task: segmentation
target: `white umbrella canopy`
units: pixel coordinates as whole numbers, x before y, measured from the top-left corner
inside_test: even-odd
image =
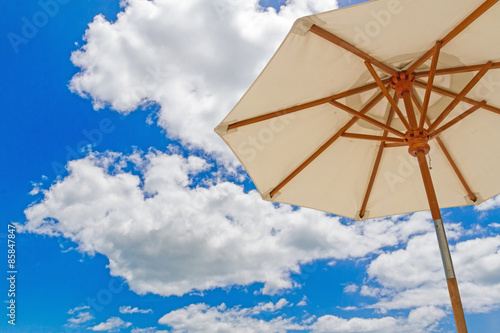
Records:
[[[354,219],[378,217],[427,210],[428,204],[417,161],[408,154],[406,146],[384,148],[376,176],[362,218],[360,213],[381,142],[341,136],[273,195],[269,194],[345,125],[353,115],[330,103],[330,99],[360,112],[380,90],[375,83],[363,93],[337,98],[342,93],[375,82],[361,58],[308,30],[313,24],[353,45],[396,72],[407,68],[409,63],[421,57],[478,7],[483,1],[424,0],[414,1],[381,0],[301,18],[296,22],[279,49],[256,81],[216,130],[231,148],[244,166],[264,199],[313,208]],[[437,140],[430,140],[431,171],[441,208],[473,204],[468,192],[472,190],[479,203],[500,193],[500,177],[496,177],[500,158],[500,140],[497,135],[500,126],[500,93],[500,66],[496,63],[468,93],[466,97],[479,102],[486,99],[488,109],[481,108],[465,119],[438,135],[467,185],[463,185]],[[485,64],[489,61],[500,61],[500,6],[493,6],[441,49],[434,86],[450,91],[444,96],[441,90],[432,92],[427,115],[432,123],[453,99],[451,93],[458,94],[476,73],[472,71],[462,73],[439,75],[439,69]],[[361,119],[345,132],[381,136],[384,130]],[[366,115],[386,124],[390,105],[384,97]],[[416,77],[414,102],[421,103],[424,98],[427,78],[425,74]],[[444,124],[475,104],[461,101],[445,119]],[[284,115],[233,128],[242,121],[283,111]],[[396,113],[391,127],[404,134],[407,130]],[[382,79],[390,78],[391,74],[374,66]],[[430,58],[416,72],[427,71],[432,63]],[[301,108],[303,104],[316,101],[316,106]],[[294,113],[286,113],[289,108],[300,106]],[[400,99],[398,106],[404,112],[404,102]],[[389,138],[399,138],[390,132]]]
[[[439,208],[477,204],[500,193],[500,178],[497,173],[500,162],[500,8],[496,1],[472,0],[378,0],[350,7],[309,16],[297,20],[277,52],[244,96],[216,129],[245,167],[262,196],[266,200],[308,207],[359,220],[432,209],[454,311],[459,332],[467,332]]]

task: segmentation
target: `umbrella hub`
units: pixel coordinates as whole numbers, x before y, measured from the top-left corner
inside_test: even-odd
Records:
[[[425,130],[422,131],[416,130],[406,132],[404,140],[409,146],[408,152],[409,150],[410,155],[415,156],[417,155],[417,152],[422,151],[425,155],[430,151],[430,147],[428,143],[429,139],[429,133]]]
[[[402,71],[392,77],[391,83],[391,87],[396,91],[397,95],[399,98],[403,98],[403,94],[404,92],[408,92],[411,94],[413,91],[413,83],[415,79],[414,75],[410,73],[409,75],[406,71]]]

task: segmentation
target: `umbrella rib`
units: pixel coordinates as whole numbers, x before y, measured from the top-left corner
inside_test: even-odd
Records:
[[[451,74],[464,73],[474,71],[478,71],[485,65],[483,64],[479,64],[477,65],[463,66],[444,69],[440,69],[435,71],[435,75],[446,75]],[[430,75],[430,71],[424,71],[420,72],[416,72],[412,74],[417,78],[422,77],[426,77]],[[500,69],[500,62],[494,62],[492,65],[491,69]]]
[[[466,86],[462,90],[454,99],[428,128],[428,131],[431,132],[441,123],[466,95],[479,81],[486,73],[492,66],[492,62],[489,62],[482,67],[482,68]]]
[[[338,99],[350,96],[359,93],[371,90],[376,88],[379,86],[375,83],[371,83],[366,85],[352,89],[327,97],[299,105],[266,114],[258,116],[244,120],[239,121],[232,124],[228,125],[228,130],[234,129],[240,127],[252,124],[288,114],[324,104],[332,100]],[[386,79],[382,82],[389,83],[390,79]]]
[[[329,41],[346,50],[372,64],[378,67],[388,73],[392,75],[397,75],[398,71],[392,68],[378,60],[344,40],[337,36],[323,29],[316,25],[312,25],[309,31]]]
[[[365,65],[377,84],[392,107],[398,115],[400,119],[408,131],[412,130],[408,122],[397,105],[395,98],[393,98],[385,87],[381,79],[380,79],[372,65],[368,62],[365,62]]]
[[[455,93],[440,87],[434,86],[431,89],[438,93],[442,95],[450,97],[455,98],[458,94]],[[481,107],[484,109],[495,113],[500,114],[500,108],[497,108],[493,106],[486,104],[485,104]],[[474,105],[481,104],[482,102],[470,98],[464,97],[461,101]],[[414,84],[420,87],[421,87],[425,88],[427,84],[421,81],[415,80]]]
[[[487,0],[475,10],[459,24],[453,29],[441,40],[442,44],[441,47],[443,47],[447,44],[478,18],[499,1],[497,0]],[[413,64],[406,71],[410,73],[414,71],[428,59],[432,56],[433,52],[433,48],[428,51],[422,56]]]
[[[384,136],[378,136],[361,134],[353,133],[343,133],[341,136],[343,137],[356,139],[369,140],[375,141],[392,142],[402,143],[406,142],[403,139]]]
[[[295,177],[322,153],[346,131],[360,119],[358,117],[354,117],[347,122],[344,126],[327,141],[319,148],[307,159],[297,168],[275,187],[270,193],[271,198],[288,183]],[[367,112],[374,106],[383,98],[383,94],[380,93],[372,99],[362,110],[360,113],[363,114]]]
[[[374,119],[370,117],[365,115],[364,113],[356,111],[353,109],[347,106],[336,101],[330,101],[329,103],[353,115],[374,125],[382,129],[386,130],[395,135],[404,138],[404,134],[393,128]]]
[[[424,127],[424,123],[426,118],[431,93],[433,84],[434,78],[436,71],[439,55],[442,42],[438,40],[435,45],[433,54],[432,59],[431,67],[429,73],[427,85],[424,98],[420,120],[419,125],[419,131],[423,131]]]
[[[360,211],[359,215],[360,219],[364,217],[367,205],[373,186],[380,164],[383,152],[387,139],[388,132],[384,130],[383,136],[386,140],[381,142],[380,143],[376,158],[367,188]],[[386,124],[388,126],[390,126],[394,115],[394,108],[391,107]],[[396,98],[397,93],[395,93]]]
[[[417,129],[418,125],[416,119],[415,111],[414,110],[410,95],[412,94],[408,91],[403,91],[402,94],[403,99],[407,115],[412,129]],[[412,132],[412,130],[409,131]]]
[[[443,142],[440,137],[435,137],[436,140],[441,149],[451,166],[458,178],[461,183],[471,199],[474,203],[477,199],[476,196],[473,194],[471,189],[460,171],[451,156]],[[414,94],[412,94],[413,99],[418,108],[421,113],[422,111],[422,107],[417,99],[416,95],[416,91],[414,91]],[[427,125],[431,124],[430,123],[429,118],[428,120],[427,116],[425,120]]]
[[[385,142],[384,147],[387,148],[404,147],[408,147],[408,144],[406,143],[386,143]]]
[[[457,116],[453,119],[444,125],[434,131],[430,133],[430,137],[432,138],[439,135],[441,133],[465,118],[486,104],[486,101],[483,101],[479,104],[477,104],[473,106],[466,111]]]

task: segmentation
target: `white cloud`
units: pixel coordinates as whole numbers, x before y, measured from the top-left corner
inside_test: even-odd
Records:
[[[350,284],[345,287],[344,288],[344,293],[353,293],[358,291],[359,287],[355,284]]]
[[[88,312],[81,312],[75,317],[73,317],[67,320],[71,323],[77,325],[84,323],[93,319],[95,318]]]
[[[362,287],[360,293],[365,296],[369,296],[379,298],[376,304],[371,306],[385,311],[393,309],[404,309],[429,305],[449,307],[449,298],[435,233],[429,233],[424,235],[414,236],[407,244],[406,248],[382,254],[370,263],[367,271],[371,279],[375,280],[381,288],[372,285]],[[478,238],[461,241],[450,247],[458,280],[464,308],[469,312],[487,312],[500,306],[500,236],[492,237]]]
[[[66,313],[70,314],[73,314],[77,312],[83,310],[91,308],[89,307],[91,306],[86,306],[86,305],[84,306],[76,307],[72,309],[71,309]]]
[[[500,195],[490,199],[479,205],[474,207],[475,210],[480,211],[486,211],[496,209],[500,207]]]
[[[133,328],[131,331],[131,333],[169,333],[168,331],[164,330],[157,330],[156,327],[149,327],[147,328]]]
[[[345,311],[352,311],[357,310],[359,309],[355,306],[349,306],[345,307],[337,307]]]
[[[119,308],[119,312],[123,314],[127,314],[140,313],[145,314],[154,312],[151,310],[153,309],[140,309],[137,307],[132,308],[131,306],[122,306]]]
[[[277,302],[275,303],[271,302],[263,303],[263,302],[254,307],[253,310],[255,313],[268,312],[274,312],[279,310],[288,305],[289,305],[289,303],[286,299],[282,298]]]
[[[307,297],[305,296],[304,295],[300,302],[295,305],[297,306],[306,306],[307,304]]]
[[[191,333],[204,332],[208,333],[215,332],[219,333],[234,332],[250,333],[257,332],[286,332],[290,330],[305,331],[315,333],[351,332],[355,333],[368,332],[374,333],[429,332],[438,324],[439,320],[445,316],[445,312],[439,308],[431,307],[422,307],[412,310],[407,317],[356,318],[346,319],[330,315],[326,315],[318,318],[314,316],[308,316],[298,323],[297,318],[290,318],[276,317],[272,319],[265,320],[257,317],[260,312],[259,307],[249,308],[242,308],[238,307],[228,308],[223,304],[216,307],[212,307],[202,304],[192,304],[181,309],[175,310],[165,315],[160,319],[159,323],[171,327],[173,333],[187,332]]]
[[[367,332],[374,333],[381,333],[428,332],[432,330],[439,320],[445,316],[445,312],[439,308],[431,307],[423,307],[412,310],[409,314],[408,318],[383,317],[381,318],[359,318],[345,319],[330,315],[321,316],[311,327],[313,333],[331,333],[335,332],[350,333],[348,332],[357,333]]]
[[[314,210],[304,209],[293,210],[288,204],[276,206],[263,200],[256,191],[244,192],[242,187],[232,183],[207,179],[207,186],[192,186],[191,178],[207,168],[206,160],[195,157],[183,158],[179,156],[160,153],[149,153],[141,159],[137,155],[120,157],[116,154],[91,155],[87,158],[70,162],[68,166],[70,174],[44,192],[44,199],[25,211],[28,221],[25,226],[19,226],[19,230],[49,235],[61,235],[78,244],[78,250],[88,254],[101,253],[108,258],[111,275],[124,277],[133,291],[142,294],[150,292],[162,295],[181,295],[194,290],[201,290],[260,282],[264,283],[263,293],[272,293],[295,286],[289,275],[300,270],[301,265],[317,259],[336,259],[359,258],[405,241],[412,235],[432,230],[428,214],[416,214],[400,219],[395,218],[366,221],[346,226],[339,219]],[[140,165],[139,176],[119,171],[125,160]]]
[[[128,0],[121,2],[126,6],[115,22],[109,22],[101,15],[96,16],[85,33],[85,44],[72,54],[71,61],[82,70],[70,81],[71,90],[83,96],[92,97],[95,109],[108,105],[122,113],[129,113],[147,102],[160,104],[159,123],[171,137],[179,138],[184,145],[200,147],[210,152],[230,152],[213,133],[213,128],[220,122],[250,85],[270,58],[294,22],[298,17],[337,8],[337,1],[289,0],[278,14],[273,8],[262,8],[256,0],[185,0],[181,2],[164,0]]]
[[[185,332],[194,333],[230,333],[234,332],[243,333],[284,333],[288,330],[300,330],[304,329],[302,325],[293,323],[293,318],[288,319],[280,317],[275,318],[268,321],[262,319],[256,318],[262,311],[266,311],[259,306],[252,308],[242,308],[238,307],[232,308],[227,308],[224,303],[217,307],[211,307],[202,303],[200,304],[193,304],[178,310],[173,311],[163,316],[159,321],[160,324],[167,325],[172,328],[172,333],[181,333]],[[270,308],[278,307],[277,303]]]
[[[116,332],[123,328],[127,328],[132,325],[131,323],[127,322],[125,322],[121,319],[117,317],[111,317],[105,322],[103,322],[93,327],[89,328],[89,330],[97,331],[101,331]]]

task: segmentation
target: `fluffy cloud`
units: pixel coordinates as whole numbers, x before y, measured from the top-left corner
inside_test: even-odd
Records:
[[[486,211],[496,209],[500,207],[500,195],[499,195],[479,205],[474,207],[476,211]]]
[[[344,319],[339,317],[328,315],[320,317],[311,327],[313,333],[331,333],[336,332],[349,333],[347,332],[358,333],[366,332],[375,333],[381,333],[428,332],[432,331],[440,319],[445,316],[445,312],[438,308],[430,306],[431,307],[422,307],[412,310],[406,318],[385,317],[379,318],[360,318]]]
[[[80,307],[76,307],[72,309],[71,309],[66,313],[70,314],[73,314],[82,310],[88,309],[91,307],[89,306],[82,306]]]
[[[406,248],[382,254],[370,263],[367,271],[371,279],[378,283],[378,288],[372,282],[371,286],[364,285],[361,289],[360,294],[378,298],[377,304],[371,306],[384,311],[395,309],[405,309],[429,305],[450,307],[449,299],[436,237],[432,232],[427,234],[414,236],[407,244]],[[450,246],[465,310],[469,312],[487,312],[500,306],[500,235],[490,237],[478,238],[457,242],[454,246]],[[449,230],[450,238],[457,237],[466,231],[459,228]]]
[[[259,306],[252,308],[228,308],[223,304],[217,307],[211,307],[205,304],[192,304],[181,309],[170,312],[160,319],[159,323],[171,327],[173,333],[190,332],[190,333],[205,332],[210,333],[241,332],[245,333],[270,332],[276,333],[285,332],[289,330],[304,331],[315,333],[351,332],[360,333],[365,332],[378,333],[425,332],[432,331],[441,318],[445,317],[445,312],[439,308],[431,307],[422,307],[412,310],[406,319],[402,317],[360,318],[346,319],[330,315],[326,315],[318,318],[312,316],[305,318],[300,322],[295,318],[276,317],[267,321],[258,317],[262,310]]]
[[[344,288],[344,292],[347,293],[353,293],[359,290],[358,286],[355,284],[350,284],[345,287]]]
[[[123,314],[126,314],[141,313],[143,314],[152,313],[152,309],[140,309],[137,307],[132,308],[131,306],[122,306],[119,308],[119,312]]]
[[[116,317],[111,317],[106,321],[99,324],[93,327],[89,328],[89,330],[97,331],[101,331],[116,332],[123,328],[127,328],[133,324],[124,321],[120,318]]]
[[[133,328],[131,331],[131,333],[169,333],[168,331],[164,330],[157,330],[156,327],[149,327],[147,328]]]
[[[81,312],[75,317],[73,317],[67,320],[71,323],[71,324],[78,325],[94,319],[94,317],[88,312]]]
[[[44,192],[44,199],[25,211],[28,221],[24,226],[19,226],[19,230],[48,235],[61,235],[77,243],[79,251],[90,254],[101,253],[109,259],[110,274],[125,278],[132,290],[140,294],[151,292],[162,295],[182,295],[195,289],[203,290],[234,285],[246,285],[256,282],[264,283],[263,293],[271,293],[295,286],[289,275],[300,271],[300,265],[319,259],[331,258],[336,259],[359,258],[405,241],[412,235],[424,233],[432,230],[428,214],[416,214],[411,217],[373,220],[347,225],[341,223],[339,218],[309,209],[294,210],[288,205],[274,205],[261,199],[256,191],[244,192],[242,186],[223,181],[213,184],[210,178],[194,186],[192,179],[208,169],[207,161],[197,157],[184,158],[180,156],[161,153],[150,153],[145,156],[122,156],[115,154],[91,155],[85,159],[69,162],[69,175]],[[137,165],[136,175],[120,169],[128,163]]]
[[[293,323],[293,318],[288,319],[280,317],[275,318],[269,321],[257,318],[259,314],[268,310],[264,309],[261,305],[251,308],[241,308],[237,307],[228,309],[224,304],[217,307],[211,307],[202,303],[200,304],[192,304],[184,308],[173,311],[163,316],[159,321],[160,324],[167,325],[172,328],[172,333],[180,333],[184,332],[197,333],[228,333],[232,332],[251,333],[284,333],[288,330],[301,330],[305,328],[302,325]],[[279,302],[268,307],[272,310],[280,307]]]
[[[213,129],[228,112],[247,89],[270,58],[290,28],[296,18],[313,13],[337,8],[336,1],[295,0],[287,2],[278,13],[272,8],[262,8],[257,0],[186,0],[181,2],[168,0],[128,0],[122,2],[124,8],[115,22],[108,21],[101,15],[96,16],[85,33],[86,44],[72,54],[71,61],[82,70],[71,79],[70,88],[82,96],[92,98],[96,110],[107,105],[122,113],[128,113],[143,105],[153,103],[160,104],[159,123],[171,137],[179,138],[184,145],[199,147],[211,152],[229,151],[213,133]]]

